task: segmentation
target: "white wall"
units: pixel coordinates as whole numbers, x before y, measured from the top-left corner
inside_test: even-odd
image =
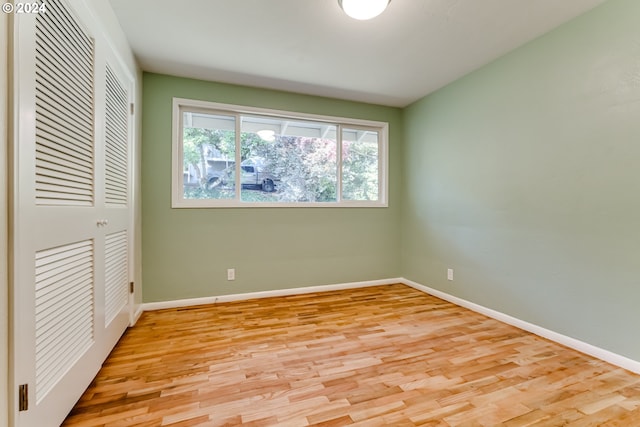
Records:
[[[7,248],[8,242],[7,212],[8,208],[7,193],[7,149],[8,145],[7,134],[7,104],[8,82],[7,76],[8,64],[7,50],[8,40],[8,15],[0,12],[0,350],[0,427],[6,427],[8,423],[7,415],[8,411],[8,306]]]

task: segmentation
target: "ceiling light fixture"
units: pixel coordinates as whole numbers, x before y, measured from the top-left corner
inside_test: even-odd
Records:
[[[366,20],[371,19],[381,14],[387,7],[391,0],[337,0],[340,6],[349,17],[360,20]]]

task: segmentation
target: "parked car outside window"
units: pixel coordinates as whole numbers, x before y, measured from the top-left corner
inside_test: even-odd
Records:
[[[277,184],[280,180],[267,170],[264,159],[257,157],[253,157],[242,161],[240,165],[241,171],[240,170],[242,188],[247,188],[258,189],[267,192],[274,192],[277,188]],[[235,182],[235,165],[232,165],[220,171],[209,170],[207,176],[207,188],[210,189],[220,186],[232,186]]]

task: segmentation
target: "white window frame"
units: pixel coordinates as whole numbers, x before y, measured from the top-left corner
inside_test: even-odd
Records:
[[[173,98],[172,125],[172,208],[228,208],[315,207],[388,207],[388,132],[389,124],[385,122],[321,115],[219,103],[181,98]],[[239,166],[241,153],[240,146],[240,122],[239,118],[242,114],[269,116],[276,118],[295,120],[308,120],[336,125],[337,161],[338,165],[337,176],[337,201],[333,202],[244,202],[240,199],[241,185],[236,185],[235,199],[184,199],[183,151],[183,114],[181,114],[184,109],[193,109],[213,114],[236,115],[236,139],[235,162]],[[352,127],[376,130],[379,136],[378,151],[378,201],[364,201],[342,200],[342,129]],[[236,177],[236,183],[241,181]]]

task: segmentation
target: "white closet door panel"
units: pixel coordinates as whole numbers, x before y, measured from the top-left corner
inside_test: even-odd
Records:
[[[59,177],[67,177],[71,180],[75,181],[77,177],[87,178],[93,186],[93,167],[82,167],[86,165],[80,165],[69,156],[59,155],[59,152],[53,152],[46,147],[40,145],[36,154],[36,167],[43,170],[38,171],[43,174],[52,171],[57,173]]]
[[[72,141],[81,148],[84,142],[86,148],[90,148],[93,135],[91,127],[92,123],[88,122],[78,121],[88,112],[77,109],[75,105],[71,103],[66,103],[66,100],[56,93],[48,93],[46,83],[41,86],[37,95],[37,101],[43,115],[42,122],[50,126],[67,134]]]
[[[80,358],[84,356],[94,343],[94,306],[93,302],[94,286],[94,243],[91,239],[36,251],[34,262],[35,280],[35,393],[36,405],[41,403],[73,367]]]
[[[36,66],[36,72],[42,76],[48,71],[52,70],[56,73],[48,77],[49,83],[61,83],[61,87],[67,87],[73,92],[83,91],[88,92],[94,86],[91,78],[88,74],[88,70],[78,64],[81,57],[76,55],[72,58],[60,52],[56,46],[57,40],[44,32],[49,30],[46,25],[41,25],[42,30],[39,34],[37,41],[36,53],[40,57],[40,61]],[[90,106],[86,99],[80,99],[81,106]],[[64,85],[65,81],[73,82],[73,85]],[[79,65],[77,68],[73,65]],[[71,63],[66,61],[72,61]]]
[[[127,306],[128,300],[128,248],[129,246],[127,229],[119,232],[106,235],[105,265],[105,327],[109,325],[120,312]]]
[[[94,202],[94,188],[91,184],[77,182],[74,178],[78,175],[94,175],[94,108],[94,93],[93,74],[94,50],[93,41],[82,30],[71,13],[61,3],[51,2],[48,12],[36,16],[36,47],[35,57],[36,79],[36,199],[39,205],[72,205],[87,206]],[[73,85],[64,84],[64,90],[51,90],[58,83],[73,81]],[[51,179],[51,171],[58,173],[58,179]],[[47,76],[46,80],[38,77]],[[66,173],[67,177],[60,179]]]
[[[32,259],[35,252],[65,244],[92,239],[97,243],[97,239],[104,228],[97,225],[101,219],[101,215],[92,213],[93,207],[61,206],[38,206],[36,211],[37,215],[33,216],[33,220],[30,220],[29,230],[36,238],[32,241],[33,251],[29,258]]]
[[[105,215],[109,222],[104,248],[105,264],[104,278],[105,282],[104,309],[105,339],[106,350],[110,350],[119,338],[123,329],[129,324],[129,283],[132,277],[131,268],[132,249],[131,212],[132,207],[131,198],[131,143],[132,139],[131,122],[130,93],[131,81],[119,66],[117,58],[108,56],[103,66],[105,91],[104,108],[104,133],[103,204]]]
[[[105,128],[105,200],[106,206],[114,206],[127,207],[128,202],[129,164],[129,128],[128,124],[129,116],[129,103],[127,92],[109,65],[106,66],[106,95]]]
[[[40,171],[43,176],[47,176],[53,179],[59,179],[65,181],[69,179],[69,175],[72,175],[74,180],[79,184],[83,184],[87,186],[87,187],[91,187],[93,183],[91,175],[87,174],[79,175],[81,174],[74,174],[70,171],[66,171],[62,172],[57,170],[47,168],[45,163],[40,163]]]
[[[77,65],[79,70],[86,72],[91,73],[93,64],[80,61],[73,61],[83,54],[90,55],[94,50],[94,44],[92,39],[80,25],[76,18],[67,5],[60,1],[47,2],[47,13],[38,14],[38,17],[44,17],[47,19],[41,19],[37,30],[44,30],[41,34],[47,35],[45,39],[53,41],[50,47],[57,53],[66,60],[65,63]]]
[[[42,87],[47,88],[47,93],[62,100],[63,100],[70,104],[75,103],[72,107],[82,114],[92,111],[92,107],[91,100],[81,99],[74,99],[74,94],[76,89],[69,79],[60,79],[58,75],[51,75],[46,71],[53,66],[45,53],[40,53],[40,60],[41,64],[36,69],[36,79]]]
[[[15,114],[14,163],[17,178],[14,183],[14,300],[14,333],[13,374],[15,386],[28,385],[29,408],[21,412],[16,403],[12,409],[16,427],[59,425],[95,375],[106,355],[105,340],[123,332],[124,326],[106,333],[104,325],[105,263],[105,235],[114,231],[110,227],[120,221],[108,219],[103,205],[104,131],[99,126],[104,113],[105,83],[95,84],[105,79],[105,72],[96,66],[105,62],[96,60],[96,42],[88,28],[95,28],[90,11],[83,2],[73,0],[47,0],[47,12],[36,16],[15,15],[13,44],[15,88],[13,102]],[[123,298],[115,290],[111,311],[115,311]],[[109,277],[116,281],[117,276],[110,272]],[[126,229],[128,224],[122,224],[118,230]],[[69,1],[79,10],[70,8]]]
[[[74,15],[61,0],[47,2],[47,13],[36,16],[34,57],[35,81],[35,144],[34,149],[35,171],[34,190],[36,206],[34,212],[39,231],[35,239],[33,312],[35,316],[34,331],[35,405],[33,417],[38,421],[58,412],[51,407],[69,403],[59,395],[73,383],[85,385],[99,366],[96,360],[95,300],[97,259],[95,227],[91,227],[96,194],[95,181],[95,125],[94,42],[77,23]],[[55,216],[47,206],[58,206]]]
[[[66,163],[75,160],[75,163],[65,170],[60,171],[58,175],[51,175],[63,178],[69,174],[73,175],[75,181],[83,178],[86,183],[93,183],[93,169],[87,169],[82,172],[81,166],[86,156],[90,155],[90,152],[77,149],[75,151],[56,142],[54,138],[48,139],[41,133],[39,141],[38,148],[40,160],[45,162],[50,161],[59,164],[61,159]],[[51,167],[51,173],[56,171]],[[46,168],[46,165],[42,164],[41,167]]]

